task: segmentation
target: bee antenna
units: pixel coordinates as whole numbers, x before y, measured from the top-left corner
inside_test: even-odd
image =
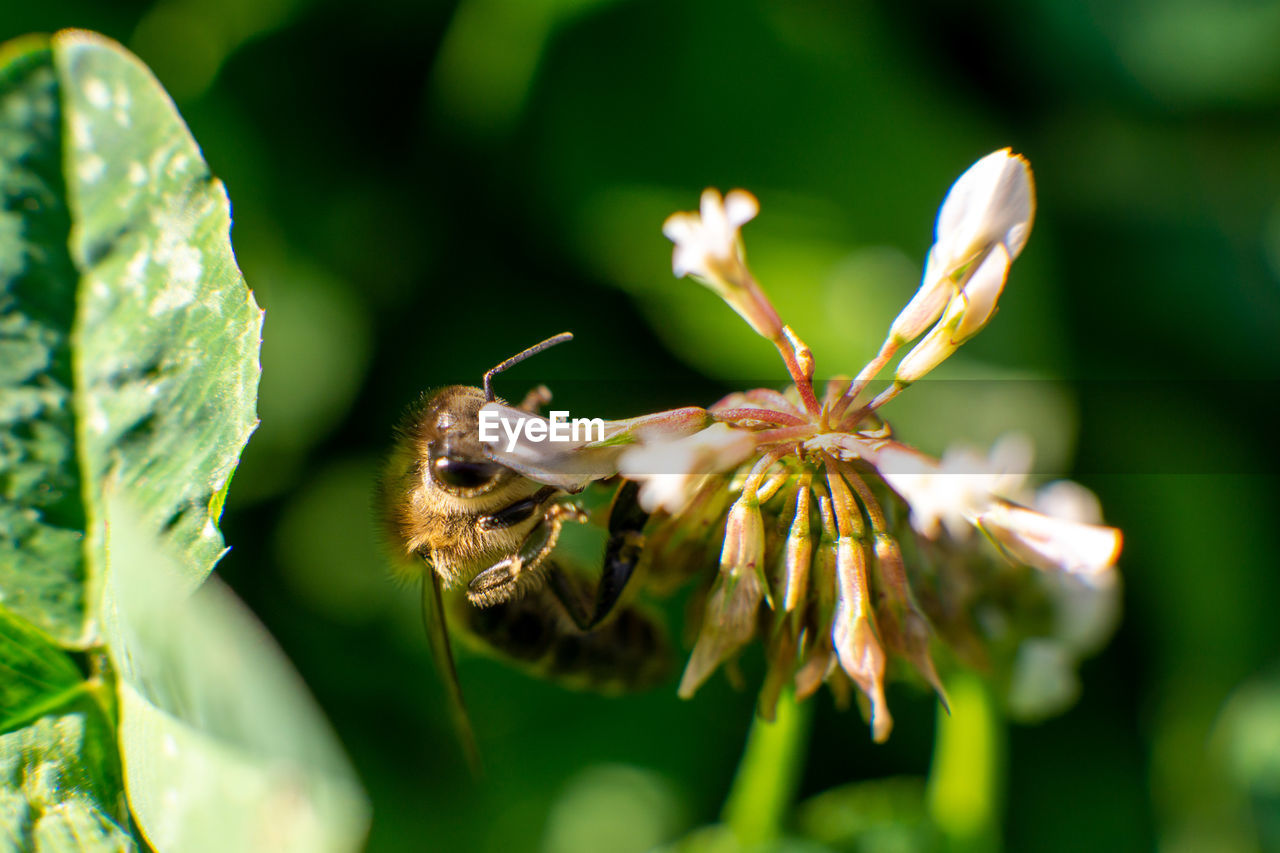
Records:
[[[553,346],[573,339],[573,333],[565,332],[547,339],[505,360],[484,374],[483,385],[486,401],[493,402],[495,398],[492,388],[492,381],[493,377],[524,360]]]

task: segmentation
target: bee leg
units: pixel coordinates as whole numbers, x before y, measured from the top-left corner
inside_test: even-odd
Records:
[[[645,541],[642,530],[650,515],[638,505],[639,485],[632,481],[624,481],[615,496],[610,509],[608,526],[609,538],[606,545],[601,577],[596,591],[594,605],[588,610],[577,587],[558,568],[553,567],[548,574],[549,585],[577,626],[584,631],[593,630],[611,613],[621,596],[639,560]]]
[[[554,548],[565,520],[586,521],[586,514],[575,506],[557,503],[547,507],[541,521],[536,524],[514,553],[480,572],[470,582],[467,589],[467,598],[478,607],[485,607],[517,598],[541,582],[541,574],[538,570]],[[493,529],[514,524],[529,518],[538,505],[535,500],[544,490],[553,493],[557,490],[548,487],[532,497],[479,520],[481,524]]]
[[[515,502],[491,514],[480,516],[477,523],[482,530],[489,531],[507,528],[526,521],[537,511],[556,493],[557,489],[550,486],[545,486],[527,498]]]

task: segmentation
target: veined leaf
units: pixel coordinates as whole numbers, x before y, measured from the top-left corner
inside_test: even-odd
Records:
[[[5,849],[57,853],[98,853],[102,851],[135,851],[133,838],[122,826],[124,807],[114,754],[110,749],[111,733],[97,705],[84,696],[77,709],[43,717],[23,728],[0,736],[0,845]]]
[[[334,737],[297,676],[264,629],[214,576],[193,593],[188,588],[183,572],[125,504],[110,501],[109,565],[104,600],[103,630],[120,679],[120,745],[130,806],[145,837],[158,850],[207,851],[342,851],[358,848],[367,827],[367,808],[362,792]]]
[[[70,647],[93,645],[98,631],[92,619],[104,569],[103,483],[134,501],[149,529],[162,532],[190,587],[206,576],[225,549],[216,523],[224,487],[254,426],[261,316],[230,251],[228,200],[168,97],[147,69],[119,46],[94,34],[66,30],[48,38],[27,38],[0,48],[0,472],[0,604]]]
[[[57,648],[50,640],[23,622],[0,610],[0,734],[29,722],[45,713],[52,712],[78,695],[84,695],[87,685],[80,671],[61,649]]]

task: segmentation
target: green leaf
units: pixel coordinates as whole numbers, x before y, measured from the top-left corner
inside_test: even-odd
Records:
[[[81,635],[84,610],[82,541],[85,522],[72,416],[73,375],[70,335],[74,319],[77,275],[65,245],[70,228],[61,160],[60,108],[56,75],[44,40],[29,39],[0,47],[0,149],[0,499],[0,589],[3,605],[67,642]]]
[[[348,850],[358,848],[368,824],[365,799],[334,737],[298,677],[264,629],[215,577],[191,594],[183,568],[169,558],[133,512],[113,500],[110,516],[110,560],[104,597],[104,631],[120,678],[121,748],[129,800],[135,819],[150,843],[159,850],[210,851]]]
[[[78,711],[41,718],[29,726],[0,736],[0,844],[6,849],[37,851],[135,851],[134,840],[119,822],[124,813],[120,784],[110,747],[111,733],[97,706],[85,696]]]
[[[134,850],[132,838],[121,828],[126,814],[112,728],[77,667],[50,639],[19,620],[0,611],[0,733],[0,802],[0,846],[28,850]]]
[[[0,732],[5,732],[57,708],[74,696],[84,692],[86,685],[79,670],[69,658],[47,638],[31,627],[0,610]]]
[[[1220,712],[1211,741],[1212,752],[1219,758],[1234,789],[1248,798],[1263,850],[1280,849],[1280,674],[1273,669],[1251,678],[1233,691]]]
[[[924,780],[910,777],[892,777],[848,784],[822,792],[801,804],[797,810],[797,825],[802,835],[840,850],[875,851],[900,851],[914,853],[942,849],[941,838],[926,814]]]
[[[91,646],[97,629],[85,616],[94,612],[105,559],[102,532],[104,483],[129,496],[151,530],[162,532],[190,587],[206,576],[225,549],[216,522],[223,490],[255,422],[261,313],[243,282],[229,244],[229,202],[167,95],[144,66],[115,43],[94,34],[65,30],[48,39],[28,39],[0,49],[0,353],[0,496],[0,584],[4,606],[69,646]]]

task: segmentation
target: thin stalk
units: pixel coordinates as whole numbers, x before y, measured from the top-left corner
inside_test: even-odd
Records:
[[[893,399],[909,386],[909,384],[896,381],[891,385],[887,387],[868,403],[859,408],[854,414],[843,419],[841,423],[841,429],[852,429],[860,420],[881,407]]]
[[[817,399],[812,386],[812,376],[805,371],[800,364],[792,344],[784,337],[780,337],[773,340],[801,397],[807,412],[811,417],[820,416],[821,406]]]
[[[904,342],[902,339],[889,336],[883,343],[880,350],[874,358],[866,364],[840,397],[829,409],[829,420],[839,423],[848,407],[866,387],[892,359]]]
[[[1003,809],[1005,758],[1004,728],[1001,714],[989,687],[975,674],[957,671],[947,682],[951,708],[950,715],[939,707],[934,754],[928,782],[927,804],[930,815],[945,839],[944,849],[950,853],[994,853],[1001,848],[1000,828]]]
[[[802,770],[809,737],[811,706],[796,700],[793,689],[788,687],[779,696],[774,723],[756,716],[753,720],[745,748],[722,813],[722,820],[731,830],[742,847],[749,847],[776,839],[782,835],[784,822],[794,798]]]

